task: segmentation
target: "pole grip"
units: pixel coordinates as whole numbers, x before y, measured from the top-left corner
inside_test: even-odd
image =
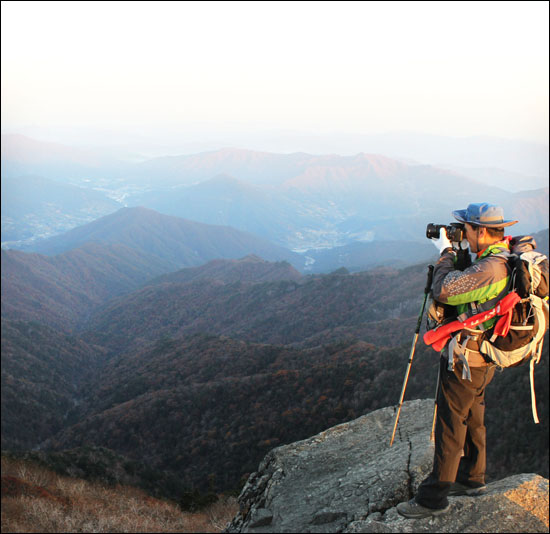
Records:
[[[429,293],[431,289],[433,278],[434,266],[432,265],[428,265],[427,285],[424,291],[425,295]]]

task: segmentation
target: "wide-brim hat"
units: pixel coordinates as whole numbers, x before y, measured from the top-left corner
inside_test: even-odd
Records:
[[[504,220],[503,208],[501,207],[486,203],[472,203],[465,209],[453,211],[452,214],[457,220],[463,223],[467,223],[473,225],[494,228],[506,227],[517,223],[517,220]]]

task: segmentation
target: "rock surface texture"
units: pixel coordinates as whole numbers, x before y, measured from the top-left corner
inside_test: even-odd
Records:
[[[480,497],[450,497],[451,509],[445,515],[419,520],[404,519],[396,512],[395,505],[413,496],[418,486],[431,469],[433,458],[433,445],[429,440],[433,411],[433,400],[415,400],[403,404],[394,445],[389,447],[396,409],[392,407],[381,409],[353,421],[336,426],[308,439],[273,449],[266,455],[257,472],[251,475],[239,497],[240,510],[225,532],[493,532],[548,532],[548,480],[532,474],[514,476],[489,484],[487,492]]]

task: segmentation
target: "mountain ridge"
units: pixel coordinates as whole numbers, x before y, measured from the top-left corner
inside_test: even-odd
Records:
[[[373,321],[382,324],[390,319],[400,324],[414,315],[421,299],[418,289],[424,282],[426,268],[417,265],[401,272],[393,270],[361,273],[349,276],[331,275],[249,284],[238,282],[227,284],[208,279],[187,283],[168,283],[160,285],[148,285],[130,294],[114,299],[95,313],[87,323],[85,337],[96,343],[105,343],[113,348],[152,341],[151,335],[171,336],[204,332],[220,335],[228,335],[250,341],[279,344],[307,344],[310,337],[317,338],[322,332],[339,330],[339,335],[366,336],[370,339],[377,339],[381,333],[369,326]],[[384,287],[393,284],[393,290],[389,296]],[[394,341],[400,339],[399,330],[395,330]],[[318,313],[319,308],[326,311],[322,314]],[[214,300],[217,306],[209,305]]]
[[[114,213],[82,226],[70,230],[64,234],[50,238],[27,248],[33,251],[48,254],[57,254],[77,247],[89,241],[96,241],[106,243],[119,243],[174,263],[180,266],[196,266],[209,260],[222,257],[235,258],[254,253],[266,259],[286,260],[299,265],[303,263],[302,257],[255,235],[228,227],[205,224],[159,213],[146,207],[121,208]]]
[[[79,247],[53,257],[35,253],[31,253],[14,250],[1,250],[2,271],[2,317],[23,320],[35,320],[64,329],[73,328],[97,306],[113,297],[137,288],[150,279],[175,269],[177,265],[119,244],[106,244],[86,243]]]
[[[248,283],[269,282],[284,280],[300,280],[303,276],[287,262],[269,262],[255,255],[249,255],[238,259],[216,259],[198,267],[185,268],[176,272],[167,274],[150,281],[147,285],[154,285],[166,283],[187,283],[205,279],[222,281],[225,283],[244,282]]]

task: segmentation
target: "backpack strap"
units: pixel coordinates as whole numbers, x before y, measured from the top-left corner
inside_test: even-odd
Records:
[[[537,316],[537,319],[539,323],[539,328],[535,339],[537,344],[536,364],[540,361],[545,332],[548,330],[550,320],[549,307],[547,300],[547,297],[543,299],[534,294],[529,296],[529,301],[530,299],[532,309]]]
[[[541,358],[544,338],[544,335],[548,327],[549,321],[549,307],[547,299],[543,299],[534,295],[530,295],[531,302],[535,309],[536,314],[540,310],[539,321],[545,321],[546,328],[541,326],[539,329],[541,335],[537,337],[538,344],[537,346],[535,355],[531,358],[530,365],[530,383],[531,389],[532,411],[535,423],[539,423],[536,405],[536,402],[534,386],[534,367],[535,363],[538,364]]]
[[[509,275],[508,283],[506,285],[500,293],[494,297],[482,303],[477,304],[473,302],[468,304],[469,309],[460,315],[457,319],[464,322],[469,318],[475,315],[491,310],[496,307],[499,302],[514,288],[513,283],[513,270],[510,265],[510,260],[517,256],[503,249],[498,255],[506,258],[506,265]]]
[[[463,364],[462,379],[471,381],[471,373],[468,358],[469,349],[467,349],[467,344],[471,337],[472,336],[467,336],[465,340],[461,344],[458,340],[459,335],[455,335],[451,340],[448,347],[448,351],[449,367],[454,359],[455,354]]]
[[[531,403],[533,418],[535,423],[538,424],[539,420],[537,411],[536,402],[534,383],[534,372],[535,358],[531,358],[530,363],[530,377],[531,399]]]
[[[489,300],[479,304],[469,303],[469,310],[465,312],[458,316],[458,320],[464,322],[469,318],[475,315],[491,310],[510,292],[511,288],[511,276],[510,280],[504,289],[495,297]]]

